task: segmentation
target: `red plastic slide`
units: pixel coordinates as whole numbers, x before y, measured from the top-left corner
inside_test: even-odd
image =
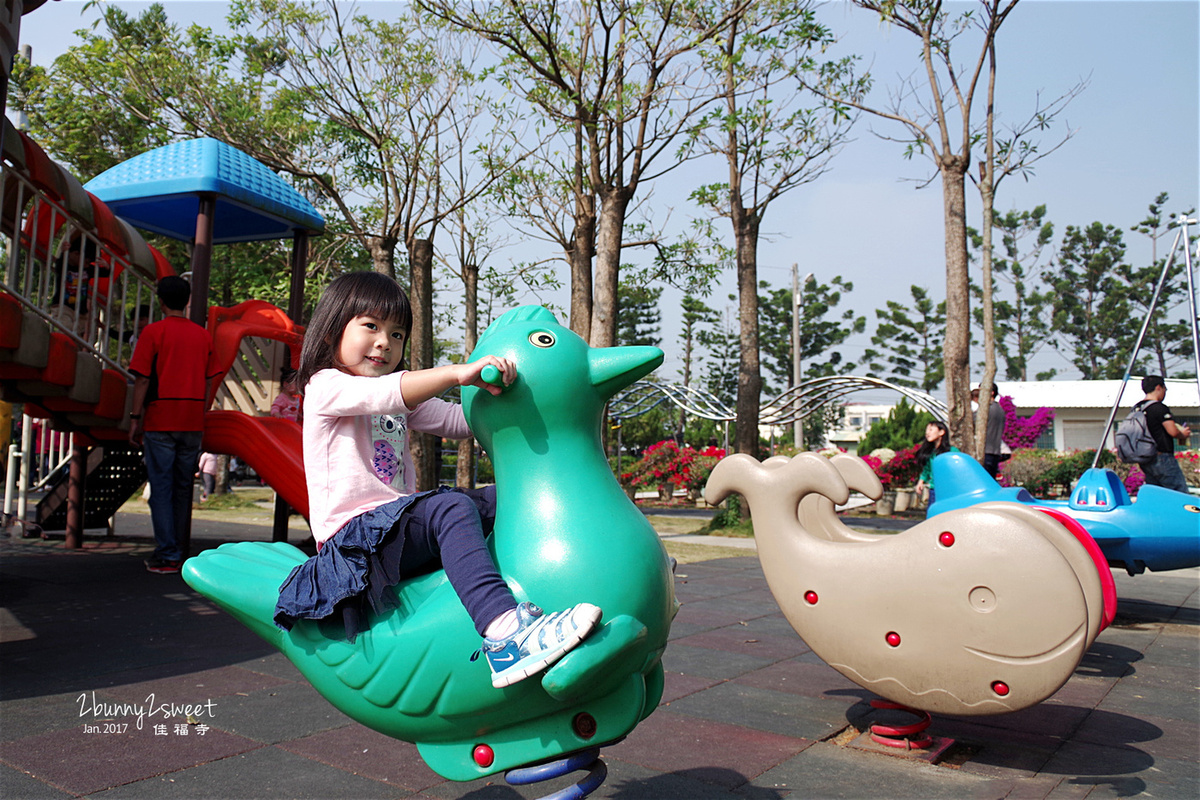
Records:
[[[308,519],[309,507],[302,455],[302,435],[300,426],[294,421],[271,417],[253,417],[238,411],[210,410],[206,416],[203,446],[205,451],[237,456],[245,462],[291,506]]]

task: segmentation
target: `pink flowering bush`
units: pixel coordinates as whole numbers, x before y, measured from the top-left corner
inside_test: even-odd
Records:
[[[1011,396],[1000,396],[997,401],[1005,413],[1005,425],[1002,439],[1013,450],[1033,447],[1041,435],[1053,422],[1055,415],[1054,410],[1046,407],[1040,408],[1029,417],[1022,417],[1017,414]]]

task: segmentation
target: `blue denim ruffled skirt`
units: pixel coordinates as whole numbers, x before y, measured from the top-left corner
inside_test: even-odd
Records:
[[[317,554],[295,568],[281,586],[274,617],[275,624],[287,631],[300,619],[321,620],[340,615],[344,623],[346,636],[351,642],[364,628],[368,613],[380,613],[396,606],[395,592],[386,591],[401,580],[399,565],[403,549],[406,512],[420,499],[436,492],[445,491],[444,487],[437,490],[400,497],[354,518],[322,545]]]

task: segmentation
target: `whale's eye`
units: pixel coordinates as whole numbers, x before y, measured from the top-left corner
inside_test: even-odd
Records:
[[[548,348],[554,345],[556,340],[553,334],[543,331],[539,331],[530,335],[529,340],[533,345],[542,348]]]

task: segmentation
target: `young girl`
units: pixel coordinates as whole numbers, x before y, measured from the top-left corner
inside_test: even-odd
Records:
[[[495,488],[414,493],[414,468],[407,444],[409,430],[460,439],[470,435],[461,406],[436,398],[453,386],[476,386],[497,395],[502,389],[483,382],[481,372],[489,364],[499,369],[507,386],[516,378],[516,367],[509,359],[487,356],[474,362],[416,371],[403,370],[403,354],[413,319],[407,296],[395,281],[375,272],[358,272],[337,279],[325,290],[306,333],[295,383],[303,389],[303,449],[313,533],[319,553],[295,569],[281,587],[274,621],[287,630],[299,619],[323,619],[340,613],[351,641],[363,628],[367,610],[380,612],[396,603],[390,588],[404,578],[427,571],[440,562],[480,635],[496,688],[510,685],[552,664],[592,632],[602,613],[598,607],[584,602],[562,612],[546,613],[528,601],[518,605],[495,565],[484,541],[495,521]]]
[[[936,456],[946,452],[961,452],[950,444],[947,426],[943,422],[933,421],[926,425],[924,440],[917,452],[916,457],[922,468],[916,488],[917,494],[921,495],[928,489],[928,504],[932,505],[934,501],[934,489],[932,467],[933,460]]]

